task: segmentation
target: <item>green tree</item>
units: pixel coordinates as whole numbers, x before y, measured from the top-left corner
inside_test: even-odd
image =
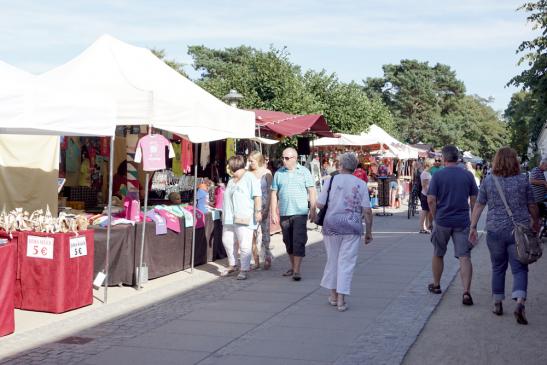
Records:
[[[271,47],[267,52],[244,46],[217,50],[201,46],[191,46],[188,51],[194,61],[193,67],[201,73],[197,83],[217,97],[221,97],[227,93],[229,89],[235,88],[246,97],[240,103],[241,108],[274,110],[297,114],[322,113],[326,118],[331,128],[337,132],[357,133],[365,130],[370,124],[374,123],[391,130],[393,125],[391,114],[379,98],[369,98],[356,83],[341,83],[335,74],[329,74],[323,70],[319,72],[313,71],[302,72],[301,68],[291,62],[286,48],[278,49]]]
[[[540,30],[540,35],[532,40],[522,42],[517,50],[517,54],[522,54],[518,64],[526,64],[529,68],[525,70],[510,80],[508,85],[520,86],[528,94],[524,95],[515,94],[505,113],[510,119],[511,136],[515,147],[519,149],[519,153],[524,156],[523,149],[529,145],[523,141],[525,140],[535,146],[538,136],[546,121],[547,109],[547,0],[541,0],[534,2],[527,2],[518,9],[529,13],[527,20],[533,25],[533,29]],[[527,132],[526,136],[520,135]]]
[[[151,49],[151,52],[157,57],[161,60],[162,60],[169,66],[179,73],[187,78],[189,78],[184,69],[185,64],[181,63],[178,62],[173,59],[168,60],[167,58],[166,60],[166,55],[165,50],[161,49],[160,50],[156,49]]]
[[[393,133],[395,129],[392,116],[389,110],[384,104],[380,98],[376,96],[368,96],[363,90],[362,86],[354,82],[348,83],[344,83],[340,82],[335,73],[327,74],[324,69],[320,72],[312,71],[307,71],[304,76],[305,88],[312,93],[321,106],[321,111],[329,122],[330,127],[337,132],[342,132],[352,134],[358,134],[367,130],[368,126],[375,123],[387,131]]]
[[[420,62],[416,60],[403,60],[397,65],[390,64],[383,66],[384,78],[371,78],[366,80],[364,89],[368,96],[381,98],[388,106],[393,114],[400,131],[405,140],[412,143],[422,142],[437,143],[441,140],[455,139],[453,125],[444,125],[452,120],[448,115],[457,108],[458,102],[465,93],[464,83],[457,79],[454,71],[448,65],[438,64],[432,67],[426,62]],[[437,133],[442,133],[441,137]]]

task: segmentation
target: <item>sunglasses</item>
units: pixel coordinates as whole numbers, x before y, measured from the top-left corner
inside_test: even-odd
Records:
[[[286,161],[287,161],[294,157],[295,156],[288,156],[290,157],[283,156],[282,158]]]
[[[435,162],[441,162],[441,160],[435,160]]]

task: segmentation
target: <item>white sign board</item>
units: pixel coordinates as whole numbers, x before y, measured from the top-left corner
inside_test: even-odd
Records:
[[[87,256],[87,252],[86,237],[84,236],[77,236],[79,237],[70,238],[70,258],[74,258],[83,256]]]
[[[27,239],[27,257],[31,257],[47,259],[53,259],[54,245],[54,237],[49,237],[31,236],[29,235]]]

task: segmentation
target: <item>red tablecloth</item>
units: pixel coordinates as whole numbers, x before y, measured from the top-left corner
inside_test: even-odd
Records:
[[[93,230],[82,231],[78,236],[72,233],[64,233],[50,234],[34,232],[18,232],[17,267],[15,298],[15,307],[21,309],[56,313],[60,313],[92,304],[93,300],[92,291],[94,248],[94,234]]]
[[[4,336],[14,332],[14,295],[15,273],[15,262],[16,244],[13,242],[9,242],[8,244],[0,245],[0,336]]]

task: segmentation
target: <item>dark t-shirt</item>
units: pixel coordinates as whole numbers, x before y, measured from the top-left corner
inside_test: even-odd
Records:
[[[469,196],[478,196],[478,189],[474,177],[469,171],[462,169],[457,166],[448,166],[443,169],[436,172],[432,178],[429,186],[428,195],[435,196],[437,200],[435,222],[439,225],[445,227],[459,228],[468,226],[470,223],[470,214],[468,200]]]

